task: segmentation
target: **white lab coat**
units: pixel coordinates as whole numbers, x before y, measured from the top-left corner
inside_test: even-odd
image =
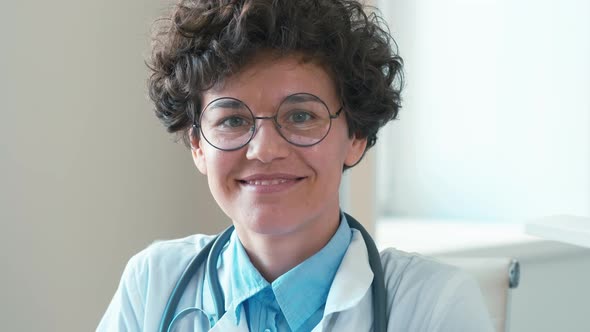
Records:
[[[381,253],[388,299],[388,331],[410,332],[415,331],[492,331],[491,323],[476,282],[460,270],[414,254],[409,254],[389,248]],[[195,235],[184,239],[160,242],[149,247],[132,258],[127,265],[119,286],[97,330],[101,332],[128,331],[156,332],[158,328],[168,297],[188,262],[210,240],[211,236]],[[323,318],[312,332],[331,331],[372,331],[373,320],[371,286],[373,274],[368,263],[368,254],[360,232],[353,229],[352,241],[338,269],[328,295]],[[229,283],[231,270],[220,264],[219,269],[219,279],[224,291],[226,314],[209,330],[216,332],[248,332],[245,310],[240,310],[241,316],[236,327],[235,304],[231,302],[231,289],[225,289]],[[188,307],[202,308],[207,313],[214,313],[208,284],[204,277],[204,268],[200,268],[195,279],[190,283],[181,300],[177,312]],[[231,250],[223,250],[221,262],[233,262]],[[206,319],[201,319],[202,325],[193,331],[209,331]],[[235,233],[230,241],[236,241]]]

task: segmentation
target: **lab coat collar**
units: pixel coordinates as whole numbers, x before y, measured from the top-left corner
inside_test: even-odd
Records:
[[[233,249],[238,247],[236,241],[239,241],[236,231],[234,231],[229,240],[222,253],[223,258],[218,261],[218,271],[222,286],[225,303],[225,307],[226,313],[223,318],[230,318],[234,325],[232,326],[240,325],[246,321],[244,310],[237,310],[237,306],[241,305],[241,302],[236,303],[236,297],[232,288],[232,266],[228,265],[226,266],[222,263],[231,264],[235,261],[236,257],[233,257],[237,254]]]
[[[352,229],[353,234],[351,242],[348,248],[335,276],[327,298],[324,313],[324,318],[333,313],[346,310],[358,304],[370,289],[374,275],[370,267],[368,260],[368,254],[365,243],[360,232],[356,229]]]
[[[231,302],[233,298],[231,286],[232,271],[231,264],[233,261],[233,254],[234,243],[237,239],[236,235],[234,231],[229,240],[221,250],[220,257],[217,262],[217,271],[222,290],[226,312],[220,319],[214,315],[215,311],[215,306],[213,302],[213,297],[210,291],[211,288],[209,279],[206,275],[206,268],[203,269],[202,275],[203,281],[202,288],[201,305],[204,311],[210,314],[212,320],[216,323],[211,331],[231,331],[244,325],[246,327],[245,331],[248,331],[247,324],[244,314],[244,310],[240,310],[239,317],[236,314],[235,305]],[[221,330],[218,326],[222,326]],[[198,303],[196,306],[199,307]]]
[[[240,310],[240,316],[238,326],[236,323],[235,310],[227,310],[226,314],[211,328],[210,332],[230,332],[228,331],[237,332],[249,332],[248,324],[247,323],[247,319],[245,316],[245,310]]]

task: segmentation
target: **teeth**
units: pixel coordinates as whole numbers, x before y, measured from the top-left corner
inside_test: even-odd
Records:
[[[286,179],[274,179],[270,180],[260,180],[246,181],[247,184],[252,185],[259,185],[263,186],[270,185],[275,185],[285,183],[289,180]]]

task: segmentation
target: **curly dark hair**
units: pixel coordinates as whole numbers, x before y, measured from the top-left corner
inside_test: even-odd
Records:
[[[350,135],[367,139],[367,149],[375,144],[379,128],[397,116],[401,103],[400,93],[403,85],[402,60],[397,53],[397,46],[377,10],[373,8],[370,14],[366,13],[362,4],[353,0],[181,0],[167,16],[155,22],[152,56],[148,63],[151,73],[148,83],[150,98],[155,102],[155,113],[170,133],[178,133],[187,145],[190,141],[189,132],[195,116],[199,116],[202,106],[202,93],[243,68],[261,51],[274,51],[278,56],[296,53],[304,54],[305,61],[318,61],[332,76],[344,106]]]

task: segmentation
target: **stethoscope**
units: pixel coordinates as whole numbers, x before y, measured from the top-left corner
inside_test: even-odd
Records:
[[[189,282],[196,273],[200,266],[206,261],[206,276],[209,280],[210,291],[216,312],[216,318],[219,319],[225,314],[225,306],[223,294],[217,272],[217,261],[225,245],[229,240],[234,227],[230,226],[211,241],[191,260],[181,275],[174,288],[169,298],[163,313],[159,330],[161,332],[168,332],[173,322],[176,318],[174,316],[182,295],[187,287]],[[345,216],[350,228],[354,228],[361,232],[363,238],[367,248],[369,260],[369,264],[374,274],[374,278],[371,286],[372,290],[374,325],[374,332],[386,332],[387,326],[386,303],[386,291],[384,281],[384,274],[379,253],[375,244],[371,237],[361,224],[345,212]]]

